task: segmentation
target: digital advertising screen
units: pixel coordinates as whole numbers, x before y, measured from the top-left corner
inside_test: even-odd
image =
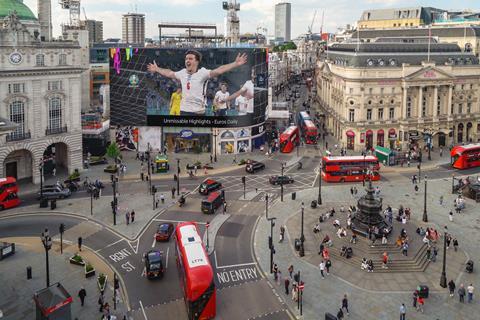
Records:
[[[264,48],[110,48],[110,91],[111,125],[132,126],[170,126],[193,127],[244,127],[264,122],[268,99],[268,51]]]

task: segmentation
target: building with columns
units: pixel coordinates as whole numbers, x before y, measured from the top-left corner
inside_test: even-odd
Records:
[[[324,118],[326,127],[347,149],[360,150],[377,146],[406,149],[412,146],[423,146],[430,143],[435,147],[467,142],[476,142],[480,140],[480,65],[477,57],[472,52],[463,52],[456,44],[422,43],[389,43],[341,43],[329,47],[326,60],[318,62],[316,71],[317,83],[317,100]]]
[[[0,177],[11,176],[36,183],[40,183],[40,170],[39,165],[43,163],[44,175],[49,174],[55,167],[59,173],[64,170],[70,173],[77,169],[82,169],[81,95],[86,89],[81,76],[87,71],[78,41],[51,40],[51,16],[47,14],[46,20],[42,24],[22,1],[14,0],[0,0],[0,116],[15,124],[15,130],[5,135],[0,135]],[[44,5],[46,1],[39,1],[39,12],[50,12]]]

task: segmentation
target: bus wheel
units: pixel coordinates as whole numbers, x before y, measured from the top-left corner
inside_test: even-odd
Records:
[[[0,211],[3,211],[4,209],[3,205],[0,205]]]
[[[344,177],[343,179],[342,177],[340,180],[341,183],[344,183],[345,181]]]

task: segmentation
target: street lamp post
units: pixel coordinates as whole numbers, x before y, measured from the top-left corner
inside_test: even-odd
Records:
[[[147,168],[149,184],[148,186],[150,194],[152,189],[151,186],[151,176],[152,172],[151,167],[151,158],[150,143],[147,143]]]
[[[95,189],[92,189],[90,192],[90,201],[91,199],[90,203],[91,205],[90,208],[91,214],[93,217],[93,193]]]
[[[49,232],[47,228],[46,228],[44,232],[42,232],[41,236],[41,240],[45,250],[46,258],[46,287],[49,287],[50,285],[49,270],[49,257],[48,252],[51,248],[52,246],[52,240],[49,234]]]
[[[282,161],[281,166],[281,175],[282,177],[280,181],[281,191],[281,202],[283,202],[283,179],[282,181],[284,174],[284,164]]]
[[[274,222],[276,218],[274,217],[269,218],[268,215],[268,204],[269,198],[268,194],[266,194],[265,199],[265,209],[266,217],[267,221],[270,221],[271,226],[271,233],[268,239],[268,243],[270,251],[270,273],[273,273],[273,258],[275,251],[273,239],[273,227],[275,226],[275,222]]]
[[[302,258],[304,255],[304,239],[305,241],[304,232],[304,211],[305,205],[304,207],[304,202],[302,202],[301,207],[301,233],[300,240],[301,244],[299,254]]]
[[[318,205],[322,205],[321,186],[322,188],[322,164],[320,161],[319,169],[319,183],[318,196],[318,200],[317,198]],[[319,160],[321,161],[323,160]]]
[[[366,153],[365,151],[363,158],[364,156],[363,163],[363,168],[362,173],[363,171],[363,176],[362,183],[364,187],[365,185],[365,178],[366,172],[365,174],[366,168]]]
[[[60,239],[60,244],[61,254],[63,254],[63,234],[65,230],[65,224],[63,223],[61,223],[59,227]]]
[[[216,139],[218,134],[216,132],[213,134],[214,138],[214,147],[213,145],[214,153],[214,162],[217,162],[217,141]]]
[[[113,218],[113,224],[116,225],[116,218],[118,201],[117,196],[117,177],[115,177],[112,173],[111,177],[111,181],[113,190],[113,200],[111,204],[112,208]]]
[[[206,246],[208,252],[209,249],[209,221],[207,221],[206,224],[206,239],[207,241]]]
[[[425,188],[424,189],[424,208],[422,220],[424,222],[428,222],[427,207],[427,176],[425,176],[424,179]]]
[[[455,192],[455,188],[454,184],[455,180],[455,176],[456,175],[452,174],[452,194],[456,193]]]
[[[447,286],[446,269],[446,247],[447,231],[447,226],[445,226],[444,237],[443,256],[443,261],[441,277],[440,282],[440,286],[444,288],[448,287]]]
[[[43,170],[44,164],[43,157],[39,164],[40,176],[40,200],[42,203],[43,197]]]
[[[421,168],[422,158],[422,154],[421,150],[419,151],[418,162],[419,162],[417,168],[418,166],[419,173],[418,171],[419,184],[421,181]]]
[[[177,195],[181,194],[179,193],[180,179],[180,159],[177,158]]]

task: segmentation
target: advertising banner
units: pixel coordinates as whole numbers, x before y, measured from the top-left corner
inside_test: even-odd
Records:
[[[268,75],[267,48],[201,48],[197,49],[173,48],[110,48],[110,97],[112,125],[204,127],[246,127],[264,122],[268,96]]]
[[[139,136],[138,151],[143,152],[147,151],[149,145],[151,150],[158,151],[162,150],[161,141],[162,138],[161,133],[161,127],[150,127],[144,126],[146,127],[139,127]]]

